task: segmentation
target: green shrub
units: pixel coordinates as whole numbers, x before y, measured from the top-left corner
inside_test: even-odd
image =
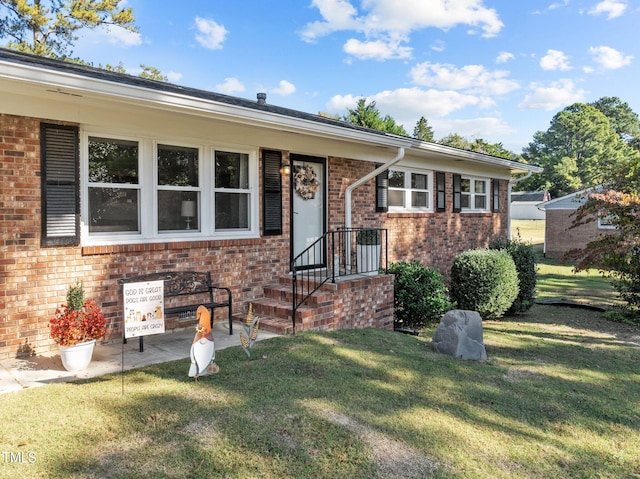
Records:
[[[429,268],[414,260],[410,262],[397,262],[390,265],[389,272],[395,275],[394,286],[394,322],[396,328],[420,329],[428,323],[438,321],[442,315],[452,307],[444,280],[441,274],[436,270]]]
[[[530,309],[533,304],[536,294],[537,272],[537,262],[535,253],[532,244],[523,243],[519,237],[512,240],[505,238],[495,239],[490,242],[489,249],[504,250],[509,253],[515,264],[518,276],[519,284],[519,292],[517,297],[506,313],[513,314],[524,312]]]
[[[514,261],[506,251],[483,249],[465,251],[455,258],[451,271],[451,299],[457,303],[457,308],[477,311],[483,319],[495,319],[503,316],[518,296],[518,275]]]

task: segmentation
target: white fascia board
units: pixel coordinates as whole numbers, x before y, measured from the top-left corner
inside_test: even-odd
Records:
[[[398,136],[372,133],[332,125],[244,107],[191,96],[130,85],[116,83],[69,73],[53,71],[1,61],[0,77],[42,86],[53,91],[87,97],[98,98],[104,101],[116,101],[169,111],[173,111],[239,123],[258,125],[262,127],[349,141],[380,145],[386,147],[411,147],[411,139]]]

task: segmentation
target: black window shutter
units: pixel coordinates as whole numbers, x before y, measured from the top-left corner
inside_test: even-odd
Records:
[[[376,212],[388,212],[388,170],[385,171],[376,176]]]
[[[493,212],[499,212],[500,208],[499,201],[499,188],[500,180],[496,179],[492,179],[492,208]]]
[[[453,176],[453,212],[461,212],[461,175],[455,174]]]
[[[441,212],[446,210],[446,176],[444,172],[436,172],[436,210]]]
[[[282,180],[280,171],[282,160],[282,153],[279,151],[264,150],[262,155],[263,163],[263,233],[265,236],[282,234]]]
[[[79,187],[79,151],[78,128],[73,126],[66,126],[42,123],[41,128],[41,185],[42,193],[41,218],[42,237],[41,241],[44,246],[67,245],[78,245],[80,240]]]

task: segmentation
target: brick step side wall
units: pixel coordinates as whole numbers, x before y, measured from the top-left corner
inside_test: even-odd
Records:
[[[342,279],[335,284],[326,284],[296,309],[296,331],[313,330],[317,331],[367,327],[386,329],[393,329],[393,275],[377,275],[375,276],[356,276]],[[263,288],[265,296],[252,300],[254,314],[260,317],[260,328],[281,334],[288,334],[294,332],[291,318],[292,308],[292,291],[290,278],[281,278],[278,282],[267,285]],[[233,316],[235,321],[243,323],[246,321],[246,313],[238,313]]]

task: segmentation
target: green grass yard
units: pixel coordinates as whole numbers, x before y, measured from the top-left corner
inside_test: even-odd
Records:
[[[52,385],[0,396],[1,448],[6,454],[0,470],[2,478],[424,478],[640,478],[640,328],[606,320],[601,313],[587,309],[536,305],[527,314],[483,323],[488,360],[483,362],[462,361],[430,351],[435,325],[417,337],[373,329],[299,334],[256,343],[250,360],[239,347],[219,352],[220,374],[194,381],[186,376],[188,359],[126,372],[124,396],[120,374],[85,381]],[[539,288],[541,298],[563,297],[577,289],[583,297],[607,301],[613,296],[600,294],[608,283],[593,272],[584,278],[572,276],[568,267],[541,265]],[[7,461],[7,452],[15,459],[22,452],[23,461]]]

